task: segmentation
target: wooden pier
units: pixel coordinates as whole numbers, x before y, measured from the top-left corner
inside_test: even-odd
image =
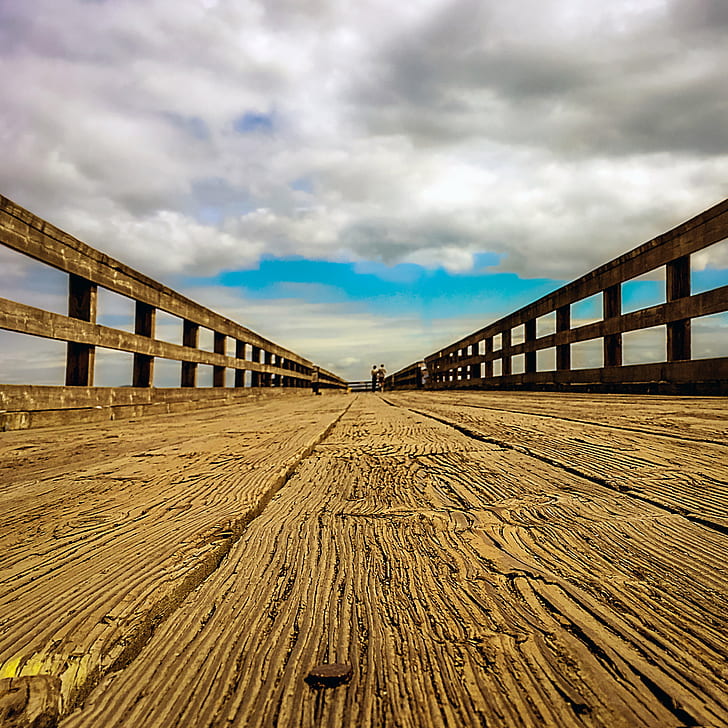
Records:
[[[398,392],[254,399],[222,409],[5,433],[0,440],[2,582],[0,660],[2,725],[31,725],[32,712],[58,713],[62,728],[205,726],[319,726],[660,727],[728,725],[728,412],[726,399],[544,393]],[[351,665],[351,680],[337,687],[311,687],[304,678],[322,662]]]
[[[92,248],[0,196],[0,244],[68,274],[68,315],[0,297],[0,329],[65,342],[65,385],[0,384],[0,728],[452,728],[715,728],[728,726],[728,397],[728,357],[694,358],[691,346],[691,321],[728,311],[728,285],[691,292],[691,257],[728,236],[728,201],[387,378],[384,393],[355,392],[336,374]],[[666,328],[664,361],[625,366],[622,335],[652,327]],[[622,310],[622,285],[666,267],[665,302],[635,311]],[[98,347],[133,354],[126,386],[94,387],[95,352]],[[127,298],[135,312],[129,326],[108,327],[96,303],[99,286]],[[572,369],[571,347],[591,341],[603,347],[602,367]],[[572,319],[571,305],[601,295],[604,316],[591,324]],[[155,387],[154,364],[160,358],[179,363],[179,387]],[[181,341],[158,339],[156,311],[177,318]],[[199,387],[199,368],[212,368],[212,387]],[[200,329],[207,329],[212,348],[200,346]]]

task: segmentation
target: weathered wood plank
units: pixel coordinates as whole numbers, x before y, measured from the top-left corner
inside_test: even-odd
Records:
[[[606,727],[722,725],[728,721],[725,630],[728,626],[724,535],[569,470],[514,448],[525,428],[516,421],[508,434],[510,447],[478,440],[431,418],[364,393],[247,530],[220,567],[155,634],[130,667],[102,683],[62,727],[146,725],[275,726],[515,726]],[[303,681],[313,666],[329,662],[351,663],[354,673],[350,684],[322,692]],[[683,467],[665,461],[666,472]]]
[[[58,677],[46,675],[39,675],[31,677],[0,678],[0,724],[5,728],[54,728],[57,724],[61,709],[61,682]]]
[[[617,394],[539,393],[513,391],[495,392],[457,392],[409,394],[400,404],[415,402],[420,406],[432,403],[492,410],[503,414],[532,415],[552,420],[556,432],[562,421],[599,426],[608,434],[613,428],[644,434],[652,434],[711,443],[728,443],[728,422],[725,398],[702,398],[654,396],[634,396]],[[387,393],[387,398],[400,403],[399,394]]]
[[[210,398],[219,400],[262,396],[284,396],[296,394],[295,390],[288,390],[277,388],[254,389],[226,388],[222,391],[213,391],[209,388],[188,389],[182,388],[84,387],[67,388],[63,386],[41,385],[0,385],[0,410],[11,412],[16,411],[70,409],[90,408],[96,406],[104,407],[162,403],[177,403]]]
[[[4,626],[0,635],[0,677],[22,677],[49,674],[60,678],[66,710],[108,671],[122,667],[133,657],[159,623],[216,567],[249,522],[350,402],[344,395],[318,398],[287,398],[210,413],[133,422],[110,423],[94,428],[66,428],[35,433],[4,433],[0,440],[0,612]]]
[[[121,330],[43,310],[0,297],[0,328],[41,337],[96,346],[150,356],[200,364],[290,375],[289,371],[277,366],[258,363],[203,350],[189,346],[184,346],[150,338],[144,335]],[[296,373],[297,378],[310,380],[310,374]]]
[[[673,431],[664,428],[659,436],[636,428],[628,430],[613,425],[608,410],[592,422],[566,420],[558,418],[559,408],[564,396],[551,398],[556,407],[549,417],[481,407],[477,395],[452,401],[447,395],[433,394],[403,393],[392,396],[392,401],[452,424],[486,441],[521,451],[539,460],[575,473],[622,493],[627,497],[644,500],[671,513],[677,513],[728,535],[728,441],[725,430],[728,419],[723,411],[717,420],[722,429],[708,437],[703,429],[703,437],[689,434],[689,427],[683,424],[689,417],[668,418]],[[715,417],[725,407],[726,399],[711,407]],[[621,398],[621,407],[634,410],[633,400]],[[674,400],[668,404],[664,398],[660,405],[676,407]],[[701,402],[701,406],[711,410],[710,403]],[[616,413],[618,422],[624,416]]]

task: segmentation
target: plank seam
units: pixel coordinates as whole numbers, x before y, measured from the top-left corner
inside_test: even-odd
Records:
[[[626,487],[615,484],[607,480],[585,473],[574,467],[555,459],[537,453],[524,446],[515,445],[509,442],[477,433],[462,425],[416,409],[405,407],[410,411],[421,416],[431,419],[454,429],[469,438],[521,453],[595,484],[620,493],[628,497],[639,500],[668,513],[682,517],[689,521],[707,528],[728,537],[728,526],[698,516],[680,508],[674,508],[639,494]],[[399,405],[383,399],[392,406],[399,407]]]
[[[540,413],[536,413],[519,410],[512,410],[477,404],[465,403],[461,406],[500,412],[523,414],[522,415],[552,419],[581,424],[585,424],[606,429],[611,429],[660,437],[672,440],[677,439],[684,441],[717,445],[723,447],[728,446],[728,442],[721,440],[704,439],[674,434],[667,434],[652,430],[605,424],[589,420],[584,420]]]
[[[261,516],[272,499],[295,474],[299,466],[330,433],[352,406],[353,400],[344,409],[323,431],[318,437],[295,458],[262,496],[256,507],[243,516],[240,520],[231,525],[232,536],[226,540],[214,553],[209,555],[198,569],[190,574],[176,592],[173,603],[167,603],[163,600],[150,608],[135,634],[129,636],[130,641],[126,648],[106,670],[99,667],[90,673],[85,681],[63,707],[61,717],[66,717],[73,711],[82,707],[82,703],[106,675],[128,668],[152,638],[156,629],[179,609],[194,591],[214,574],[235,545],[243,536],[254,520]]]

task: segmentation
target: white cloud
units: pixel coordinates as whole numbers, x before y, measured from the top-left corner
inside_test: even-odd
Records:
[[[499,269],[528,277],[573,278],[725,198],[728,134],[725,82],[728,18],[724,0],[624,0],[588,5],[578,0],[430,0],[414,3],[269,0],[115,0],[111,2],[38,0],[0,4],[0,73],[5,81],[0,119],[0,191],[92,245],[160,279],[250,267],[264,254],[344,261],[415,262],[459,272],[471,269],[477,252],[500,254]],[[393,323],[357,319],[362,337],[399,329]],[[722,252],[697,256],[697,265],[726,265]],[[340,350],[342,363],[351,356],[331,337],[326,351]],[[428,351],[428,344],[404,337],[412,351]]]
[[[459,247],[459,270],[480,250],[504,253],[503,268],[528,276],[572,277],[725,196],[726,103],[723,88],[725,14],[716,0],[692,3],[622,2],[587,8],[575,0],[513,3],[440,0],[401,7],[386,3],[197,2],[40,0],[32,5],[4,4],[0,70],[7,81],[0,126],[5,157],[0,179],[4,193],[105,250],[155,272],[223,268],[247,262],[264,252],[336,259],[420,260],[433,264]],[[271,118],[271,128],[240,134],[234,124],[248,111]],[[199,193],[204,180],[221,180],[229,197],[214,216],[215,199]],[[533,260],[533,252],[548,250],[548,270]],[[291,189],[302,178],[309,186],[307,193]],[[151,248],[148,235],[160,236]]]
[[[199,287],[188,292],[197,300],[234,320],[242,321],[250,328],[349,380],[365,380],[374,359],[385,363],[391,372],[411,363],[413,359],[448,343],[453,337],[453,320],[434,321],[423,327],[419,316],[394,310],[389,313],[373,313],[364,305],[356,303],[313,303],[303,298],[257,300],[240,297],[234,290],[215,287]],[[478,328],[483,322],[478,318],[465,316],[457,321],[457,325],[472,329]]]

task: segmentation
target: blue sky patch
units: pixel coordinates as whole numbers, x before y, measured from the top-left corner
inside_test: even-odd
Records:
[[[319,304],[357,303],[360,308],[384,317],[395,317],[399,314],[418,316],[423,324],[436,319],[481,316],[485,325],[530,303],[564,285],[567,281],[551,279],[524,279],[512,273],[494,271],[492,267],[499,260],[494,254],[477,255],[475,270],[465,273],[451,273],[442,268],[430,269],[414,264],[401,264],[390,266],[376,262],[343,263],[295,258],[263,258],[256,269],[224,272],[212,278],[186,279],[185,283],[191,285],[221,285],[229,289],[239,289],[242,297],[254,300],[294,299]],[[665,280],[637,280],[623,284],[623,313],[663,303],[665,299]],[[602,295],[598,294],[572,306],[572,319],[598,320],[602,318]],[[726,284],[726,270],[693,271],[693,292]]]
[[[426,319],[478,315],[484,316],[484,324],[558,288],[564,282],[547,279],[524,280],[511,273],[489,272],[481,268],[471,273],[454,274],[442,269],[429,269],[413,264],[401,264],[389,267],[379,263],[342,263],[292,258],[269,258],[262,259],[257,269],[225,272],[210,279],[187,279],[189,285],[222,285],[229,288],[238,288],[245,297],[258,300],[292,298],[314,303],[331,303],[358,302],[368,310],[381,314],[395,316],[399,313],[418,314]],[[483,256],[481,263],[494,261],[492,256]]]
[[[261,132],[271,132],[274,128],[274,120],[272,114],[266,114],[255,112],[247,112],[236,119],[233,125],[236,132],[243,134]]]

